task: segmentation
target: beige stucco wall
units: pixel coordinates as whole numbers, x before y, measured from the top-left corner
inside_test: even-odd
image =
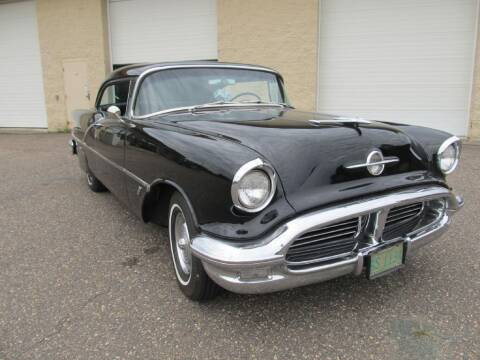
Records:
[[[85,59],[87,66],[88,87],[91,94],[91,104],[93,104],[99,86],[110,68],[109,59],[107,7],[106,0],[37,0],[37,18],[40,42],[48,123],[48,127],[50,131],[64,130],[67,126],[67,114],[65,98],[62,65],[63,61],[73,59]]]
[[[478,43],[480,39],[480,25],[477,29],[477,41],[475,61],[475,67],[473,79],[473,85],[471,101],[470,116],[470,120],[469,139],[476,141],[480,141],[480,47]]]
[[[318,30],[319,0],[218,0],[217,4],[218,20],[218,55],[220,61],[227,61],[257,64],[271,67],[281,72],[284,77],[289,97],[294,106],[300,109],[309,110],[315,110],[316,106]]]

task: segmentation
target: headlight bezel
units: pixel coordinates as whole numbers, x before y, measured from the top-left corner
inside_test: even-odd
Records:
[[[234,206],[241,211],[248,213],[256,213],[261,211],[269,205],[273,198],[276,192],[277,182],[277,176],[272,166],[258,157],[257,159],[247,162],[238,169],[234,176],[231,187],[231,195]],[[240,184],[241,180],[252,171],[261,171],[265,173],[269,179],[270,183],[270,192],[263,202],[258,207],[248,207],[241,203],[239,196]]]
[[[457,136],[452,136],[443,142],[440,146],[436,154],[436,164],[438,169],[445,175],[451,174],[457,167],[459,162],[461,151],[461,141]],[[452,166],[448,170],[444,171],[441,166],[441,156],[450,146],[454,147],[456,155],[455,160]]]

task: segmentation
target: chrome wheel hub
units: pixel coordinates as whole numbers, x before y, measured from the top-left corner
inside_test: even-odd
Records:
[[[174,223],[174,230],[176,251],[178,255],[178,266],[185,275],[190,275],[191,271],[192,257],[190,247],[190,238],[186,221],[183,213],[179,211],[176,213]]]

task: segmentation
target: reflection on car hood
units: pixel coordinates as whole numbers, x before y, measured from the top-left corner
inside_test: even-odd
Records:
[[[252,149],[274,166],[279,176],[289,202],[299,211],[309,202],[317,204],[337,200],[343,197],[424,181],[439,181],[429,170],[429,156],[424,150],[405,130],[395,126],[379,122],[344,118],[332,115],[303,112],[292,110],[271,108],[267,109],[250,109],[213,111],[193,114],[179,114],[163,117],[162,121],[170,121],[180,126],[240,143]],[[380,149],[385,156],[396,156],[401,160],[397,163],[387,167],[381,176],[373,177],[364,169],[353,171],[345,169],[345,164],[365,162],[368,154],[374,149]]]

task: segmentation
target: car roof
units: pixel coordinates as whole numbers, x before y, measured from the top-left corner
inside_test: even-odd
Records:
[[[281,75],[277,71],[267,67],[248,64],[234,63],[211,61],[179,61],[175,62],[167,62],[149,63],[135,64],[122,67],[112,72],[106,81],[116,80],[127,77],[135,77],[151,69],[165,67],[174,67],[178,66],[181,67],[185,66],[200,67],[207,66],[230,67],[242,67],[271,72],[275,73],[281,77]]]

